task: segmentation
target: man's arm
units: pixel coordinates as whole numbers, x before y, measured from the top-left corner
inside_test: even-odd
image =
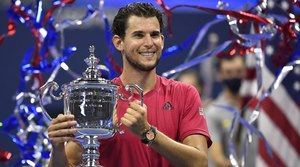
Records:
[[[75,142],[74,133],[75,135],[76,130],[72,128],[76,125],[76,121],[74,121],[74,116],[72,115],[64,115],[60,114],[57,118],[53,119],[49,127],[48,128],[48,134],[50,141],[52,145],[51,159],[50,160],[49,167],[54,167],[63,166],[65,167],[70,166],[74,166],[80,163],[82,150],[81,145]],[[69,142],[66,144],[65,146],[65,142]]]
[[[80,144],[79,143],[72,141],[70,141],[66,143],[64,147],[60,148],[56,148],[52,150],[50,162],[48,167],[64,166],[65,167],[75,167],[79,165],[80,164],[83,151],[83,150]]]
[[[170,163],[176,166],[193,166],[198,167],[203,166],[207,166],[207,141],[205,136],[199,135],[191,135],[185,138],[182,143],[177,142],[168,137],[161,132],[157,131],[156,139],[151,143],[151,147],[159,153],[170,161]],[[147,121],[147,112],[146,105],[140,107],[139,102],[135,101],[130,103],[130,105],[123,117],[121,119],[122,123],[128,127],[134,134],[141,138],[143,133],[145,129],[149,129],[151,127]]]
[[[201,135],[191,135],[185,138],[182,143],[177,142],[171,139],[159,131],[155,140],[151,145],[151,147],[169,160],[172,165],[177,166],[181,166],[179,167],[186,166],[197,167],[208,166],[207,157],[207,142],[206,137],[205,137]]]
[[[214,142],[211,147],[210,150],[210,155],[211,155],[214,162],[217,167],[227,167],[231,166],[231,164],[229,160],[230,159],[227,159],[224,155],[222,145],[219,141],[214,141]]]

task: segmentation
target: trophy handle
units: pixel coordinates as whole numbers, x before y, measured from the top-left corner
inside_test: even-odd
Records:
[[[48,114],[43,106],[45,106],[43,105],[48,103],[45,101],[44,100],[46,95],[49,89],[50,91],[50,96],[56,100],[58,100],[62,99],[63,95],[63,93],[59,93],[61,94],[59,96],[55,96],[53,93],[53,89],[55,92],[59,87],[57,83],[53,81],[49,81],[51,82],[48,82],[44,85],[39,88],[39,102],[42,109],[42,112],[46,119],[48,119],[45,121],[49,122],[53,120],[52,119],[49,114]]]
[[[125,90],[130,92],[131,93],[130,97],[126,98],[122,95],[124,94],[117,94],[117,98],[125,101],[131,101],[131,98],[132,100],[134,90],[135,90],[139,93],[141,100],[140,106],[141,104],[143,107],[144,101],[144,96],[143,89],[139,86],[136,84],[129,84],[125,86]],[[116,127],[114,128],[115,132],[120,132],[118,133],[122,134],[125,132],[120,128],[122,124],[121,122],[116,122]]]
[[[51,81],[45,84],[46,85],[41,86],[39,90],[40,90],[40,94],[42,98],[46,95],[48,90],[50,90],[50,96],[56,100],[61,100],[63,96],[63,92],[62,94],[61,92],[59,96],[55,96],[53,93],[53,89],[55,91],[57,91],[59,87],[57,83],[53,81]]]
[[[143,89],[139,86],[136,84],[129,84],[125,86],[125,90],[131,92],[131,96],[127,99],[129,100],[133,97],[133,93],[135,89],[139,94],[141,99],[141,104],[143,107],[144,100],[144,96]]]

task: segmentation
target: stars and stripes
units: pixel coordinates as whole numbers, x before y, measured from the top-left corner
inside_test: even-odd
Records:
[[[299,81],[300,76],[295,73],[296,72],[291,72],[287,77],[283,83],[273,92],[271,96],[263,101],[262,106],[262,111],[260,116],[258,120],[258,127],[260,131],[264,134],[267,140],[270,144],[273,152],[273,159],[266,154],[266,150],[261,142],[259,142],[259,152],[257,160],[257,164],[259,164],[262,166],[296,166],[300,164],[300,111],[299,102],[300,94],[299,90],[295,90],[292,86],[295,82]],[[267,67],[263,69],[264,82],[264,86],[269,86],[275,78],[273,73]]]

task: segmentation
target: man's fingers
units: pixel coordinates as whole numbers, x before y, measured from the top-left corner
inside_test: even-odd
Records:
[[[137,100],[133,100],[135,101],[129,102],[130,107],[134,109],[140,109],[144,107],[140,105],[141,103],[141,102]]]
[[[133,116],[127,113],[125,113],[123,117],[124,118],[131,122],[132,124],[137,122],[137,118],[136,118]]]
[[[49,139],[50,138],[63,137],[67,136],[65,137],[71,136],[69,137],[74,137],[76,132],[78,131],[75,129],[62,129],[60,130],[48,132]]]
[[[144,108],[148,108],[147,107],[144,102],[142,106],[141,103],[141,101],[139,100],[135,100],[130,103],[134,103],[134,104]]]
[[[48,128],[48,132],[49,132],[61,129],[65,129],[73,127],[78,123],[75,121],[66,121],[68,122],[64,122],[55,124],[52,123]]]
[[[74,120],[74,115],[68,114],[66,115],[60,114],[57,116],[58,117],[52,120],[52,124],[55,124],[68,121],[70,120]]]
[[[130,104],[129,107],[130,108],[134,110],[139,112],[140,114],[144,115],[146,112],[146,107],[145,103],[142,107],[138,101],[136,101],[128,103]]]
[[[54,137],[49,139],[51,143],[56,143],[57,144],[69,141],[75,141],[77,140],[73,137],[69,137],[65,136],[66,137]]]
[[[124,117],[121,118],[121,123],[125,125],[126,127],[130,127],[134,124],[132,122]]]
[[[132,116],[136,118],[136,119],[140,119],[142,117],[141,113],[138,112],[138,111],[131,109],[133,108],[129,108],[126,110],[126,114],[127,113]]]

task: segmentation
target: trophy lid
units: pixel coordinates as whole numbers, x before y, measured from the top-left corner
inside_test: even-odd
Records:
[[[101,73],[97,66],[102,66],[100,65],[99,64],[100,60],[96,57],[95,56],[95,49],[94,45],[90,45],[92,46],[89,46],[89,53],[90,53],[89,57],[84,60],[87,65],[88,65],[87,69],[82,73],[83,77],[79,78],[78,78],[75,80],[66,85],[65,86],[69,87],[83,85],[93,84],[93,85],[97,84],[104,85],[111,85],[116,86],[112,84],[110,80],[107,80],[101,76]]]
[[[94,45],[91,45],[89,48],[90,55],[89,56],[89,57],[84,60],[85,62],[88,66],[88,67],[83,74],[83,79],[88,80],[93,80],[97,79],[96,80],[101,77],[101,74],[99,70],[97,70],[97,66],[99,63],[99,59],[96,57],[95,56],[94,51],[95,53],[95,49]]]

